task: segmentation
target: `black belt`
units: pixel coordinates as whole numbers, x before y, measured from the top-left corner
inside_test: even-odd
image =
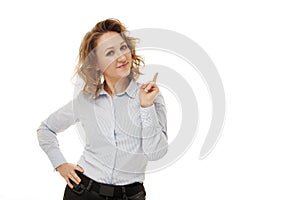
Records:
[[[76,184],[71,181],[74,187],[72,190],[76,193],[78,194],[82,194],[85,190],[95,192],[100,195],[111,197],[121,198],[125,195],[127,196],[131,196],[136,194],[142,191],[146,192],[145,191],[143,184],[144,183],[136,182],[126,185],[113,185],[101,183],[97,182],[81,173],[77,171],[77,175],[81,178],[81,180],[80,184]]]

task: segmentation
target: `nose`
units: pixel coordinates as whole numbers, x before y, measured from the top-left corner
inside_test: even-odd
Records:
[[[118,60],[117,58],[118,62],[123,62],[127,59],[126,58],[125,54],[121,54],[118,58]]]

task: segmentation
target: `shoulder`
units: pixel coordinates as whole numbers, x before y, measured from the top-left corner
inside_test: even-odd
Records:
[[[74,94],[73,97],[73,104],[79,106],[77,105],[81,105],[81,106],[87,103],[93,103],[91,102],[95,101],[95,99],[92,95],[87,93],[83,91],[80,91],[78,94]]]

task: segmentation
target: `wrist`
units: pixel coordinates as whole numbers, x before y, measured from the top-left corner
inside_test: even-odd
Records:
[[[57,171],[63,167],[63,166],[67,164],[68,163],[63,163],[59,165],[54,169]]]
[[[149,107],[153,105],[153,103],[144,103],[140,105],[142,106],[140,107],[144,108]]]

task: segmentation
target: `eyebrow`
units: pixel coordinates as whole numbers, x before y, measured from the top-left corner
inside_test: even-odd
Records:
[[[110,49],[113,49],[115,47],[111,46],[113,47],[109,47],[104,50],[104,52],[105,52]],[[127,42],[123,41],[119,44],[122,45],[124,43],[125,43]]]

